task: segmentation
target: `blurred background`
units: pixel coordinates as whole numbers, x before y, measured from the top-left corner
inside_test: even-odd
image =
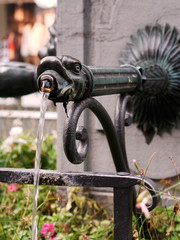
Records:
[[[40,60],[38,54],[39,49],[49,41],[49,33],[48,28],[54,23],[56,10],[56,0],[0,0],[0,62],[16,61],[30,63],[37,66]],[[6,136],[12,123],[12,120],[24,116],[25,122],[27,118],[27,127],[28,128],[32,126],[32,122],[28,121],[30,118],[34,119],[38,118],[38,114],[35,112],[40,110],[39,109],[41,98],[40,94],[38,92],[33,94],[28,95],[17,98],[0,98],[0,124],[1,122],[0,133],[1,137]],[[54,111],[53,105],[49,100],[50,110]],[[55,115],[48,117],[51,118],[56,119]],[[17,112],[21,110],[28,110],[21,112]]]

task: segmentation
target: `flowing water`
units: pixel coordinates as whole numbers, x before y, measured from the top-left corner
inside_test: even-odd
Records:
[[[41,148],[43,140],[44,125],[45,119],[45,115],[47,107],[47,101],[49,94],[49,93],[44,92],[42,97],[40,109],[40,116],[38,128],[37,137],[36,155],[35,160],[34,179],[34,187],[33,200],[32,219],[32,240],[37,240],[37,222],[36,220],[37,210],[38,190],[40,173],[41,161]]]

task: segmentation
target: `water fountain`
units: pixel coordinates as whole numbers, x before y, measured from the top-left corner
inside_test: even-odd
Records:
[[[45,184],[63,186],[83,186],[112,187],[114,191],[114,239],[119,239],[119,236],[124,239],[130,239],[131,235],[131,225],[133,204],[132,197],[132,186],[144,184],[152,196],[152,205],[148,206],[149,210],[153,209],[157,205],[159,198],[156,194],[158,189],[154,183],[148,178],[131,174],[129,168],[127,160],[124,136],[124,125],[130,125],[134,120],[138,127],[145,135],[147,142],[151,142],[155,132],[158,134],[171,128],[178,120],[179,112],[179,59],[180,55],[178,43],[178,36],[176,31],[167,26],[163,30],[160,26],[156,25],[139,32],[137,38],[132,37],[132,42],[126,58],[122,60],[122,65],[115,67],[89,67],[82,64],[79,60],[69,56],[52,57],[46,57],[42,59],[37,69],[38,90],[49,93],[48,99],[52,100],[55,105],[58,101],[63,103],[65,110],[69,101],[74,102],[66,120],[63,137],[65,154],[70,162],[76,164],[82,163],[86,158],[88,146],[88,134],[84,127],[77,128],[78,119],[83,111],[87,108],[91,110],[97,117],[101,123],[106,134],[117,173],[94,173],[90,172],[76,173],[62,173],[57,171],[39,170],[39,184]],[[34,183],[34,170],[12,169],[0,169],[0,181],[5,182],[14,182],[30,184]],[[108,114],[104,108],[93,96],[107,95],[110,94],[120,94],[116,112],[115,123],[114,125]],[[173,103],[173,108],[166,108],[162,107],[164,101]],[[76,139],[80,142],[79,148],[76,147]]]

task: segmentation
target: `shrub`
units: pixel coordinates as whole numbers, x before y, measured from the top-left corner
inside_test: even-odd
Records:
[[[23,132],[21,127],[13,127],[10,131],[9,136],[5,139],[1,139],[0,142],[0,167],[19,168],[34,168],[34,164],[36,151],[36,138],[32,136],[29,132],[25,133]],[[54,134],[48,134],[50,135],[45,135],[44,140],[42,145],[41,158],[41,168],[44,169],[48,169],[52,170],[56,169],[56,156],[55,143],[56,139]]]

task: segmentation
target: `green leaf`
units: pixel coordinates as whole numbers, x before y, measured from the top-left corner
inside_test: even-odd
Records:
[[[175,231],[180,231],[180,223],[178,224],[177,224],[175,228],[177,230]]]
[[[176,218],[176,222],[180,222],[180,214],[177,214]]]

